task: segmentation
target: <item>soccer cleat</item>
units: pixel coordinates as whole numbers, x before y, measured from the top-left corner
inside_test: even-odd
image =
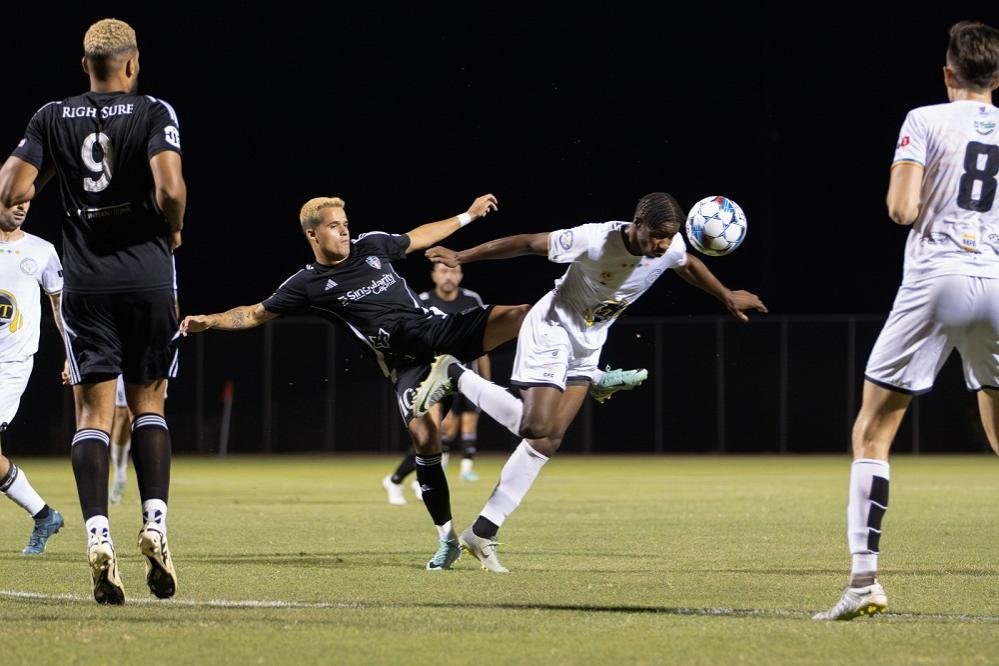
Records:
[[[382,485],[387,493],[389,505],[403,505],[407,504],[407,501],[403,495],[403,488],[402,484],[393,483],[390,474],[382,479]]]
[[[109,494],[109,500],[111,504],[116,505],[121,504],[124,495],[124,491],[126,486],[126,482],[115,482]]]
[[[411,483],[411,488],[414,494],[417,501],[422,501],[422,495],[423,493],[421,485],[418,480],[414,479]]]
[[[817,621],[838,620],[847,621],[865,615],[871,616],[887,611],[887,596],[882,586],[876,580],[872,585],[856,588],[847,587],[838,603],[829,610],[815,614],[812,619]]]
[[[454,392],[455,388],[448,374],[448,369],[453,365],[459,363],[458,359],[450,355],[445,354],[436,357],[431,366],[427,377],[418,387],[413,399],[412,410],[414,417],[421,417],[427,414],[433,405]]]
[[[460,480],[468,482],[474,482],[479,480],[479,475],[474,471],[468,471],[460,474]]]
[[[496,553],[496,547],[500,544],[491,539],[482,538],[474,534],[472,528],[468,528],[459,536],[459,542],[463,549],[469,553],[479,561],[483,570],[491,571],[497,573],[509,573],[508,569],[501,564]]]
[[[61,514],[54,509],[50,509],[49,516],[44,519],[34,521],[34,527],[29,539],[28,543],[22,551],[23,555],[30,556],[43,554],[47,541],[51,536],[59,531],[64,524],[64,520]]]
[[[107,537],[98,537],[90,540],[88,546],[88,560],[91,568],[94,587],[94,598],[97,603],[108,605],[123,605],[125,601],[124,591],[117,567],[117,562],[113,545]]]
[[[152,594],[161,599],[171,598],[175,593],[177,585],[176,573],[169,550],[165,533],[161,529],[159,525],[153,522],[149,522],[139,531],[138,545],[142,554],[146,559],[146,578],[147,584]]]
[[[600,403],[604,403],[615,393],[620,390],[631,390],[640,385],[648,378],[648,372],[645,368],[631,370],[613,369],[608,365],[599,383],[591,385],[589,392],[590,397]]]
[[[439,541],[439,547],[433,558],[427,563],[426,570],[431,571],[450,569],[454,562],[458,560],[461,554],[461,547],[456,539],[452,538],[441,537]]]

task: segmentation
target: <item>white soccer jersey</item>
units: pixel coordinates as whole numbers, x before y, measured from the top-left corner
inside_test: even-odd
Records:
[[[919,215],[912,227],[906,243],[903,284],[941,275],[956,274],[999,279],[999,206],[996,177],[999,172],[999,109],[992,105],[973,101],[957,101],[949,103],[917,108],[909,112],[902,127],[893,164],[910,162],[922,165],[924,169]]]
[[[594,223],[552,232],[549,238],[549,259],[556,263],[572,263],[566,273],[555,282],[555,296],[551,306],[576,344],[587,349],[598,349],[605,341],[609,327],[625,308],[637,299],[668,269],[683,266],[686,262],[686,247],[681,234],[677,233],[673,238],[669,250],[660,257],[654,258],[632,255],[625,246],[622,230],[629,223],[620,221]]]
[[[63,285],[62,268],[53,244],[27,233],[14,242],[0,242],[0,362],[21,361],[31,357],[38,349],[41,308],[39,286],[49,295],[61,292]]]

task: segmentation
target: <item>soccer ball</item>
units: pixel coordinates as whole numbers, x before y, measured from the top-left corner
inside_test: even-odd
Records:
[[[696,203],[689,212],[686,223],[687,240],[699,251],[710,256],[721,256],[731,253],[743,242],[747,229],[746,217],[740,206],[733,201],[723,196],[709,196]]]

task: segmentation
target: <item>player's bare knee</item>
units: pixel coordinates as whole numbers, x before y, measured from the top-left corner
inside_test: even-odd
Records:
[[[553,434],[553,427],[548,419],[540,418],[538,416],[525,414],[521,421],[520,428],[520,435],[526,439],[539,440],[547,438]]]

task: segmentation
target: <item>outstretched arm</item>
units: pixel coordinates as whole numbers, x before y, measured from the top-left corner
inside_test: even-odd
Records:
[[[410,240],[410,244],[406,251],[408,253],[425,249],[454,233],[458,229],[472,221],[498,209],[498,203],[496,197],[490,193],[477,198],[465,213],[448,219],[422,225],[406,233]]]
[[[526,234],[505,237],[490,241],[464,251],[454,251],[440,246],[429,249],[426,253],[426,257],[433,263],[441,263],[450,267],[482,260],[502,259],[526,255],[535,255],[548,256],[549,231],[544,233]]]
[[[254,305],[242,306],[220,313],[205,315],[192,315],[185,317],[180,326],[180,333],[185,336],[189,333],[198,333],[211,328],[216,328],[222,330],[239,330],[253,328],[280,316],[267,310],[261,302]]]
[[[746,310],[753,309],[765,313],[769,311],[758,297],[750,292],[741,290],[732,291],[723,285],[698,258],[688,253],[686,263],[675,270],[685,281],[709,293],[722,302],[732,315],[743,321],[749,321]]]

